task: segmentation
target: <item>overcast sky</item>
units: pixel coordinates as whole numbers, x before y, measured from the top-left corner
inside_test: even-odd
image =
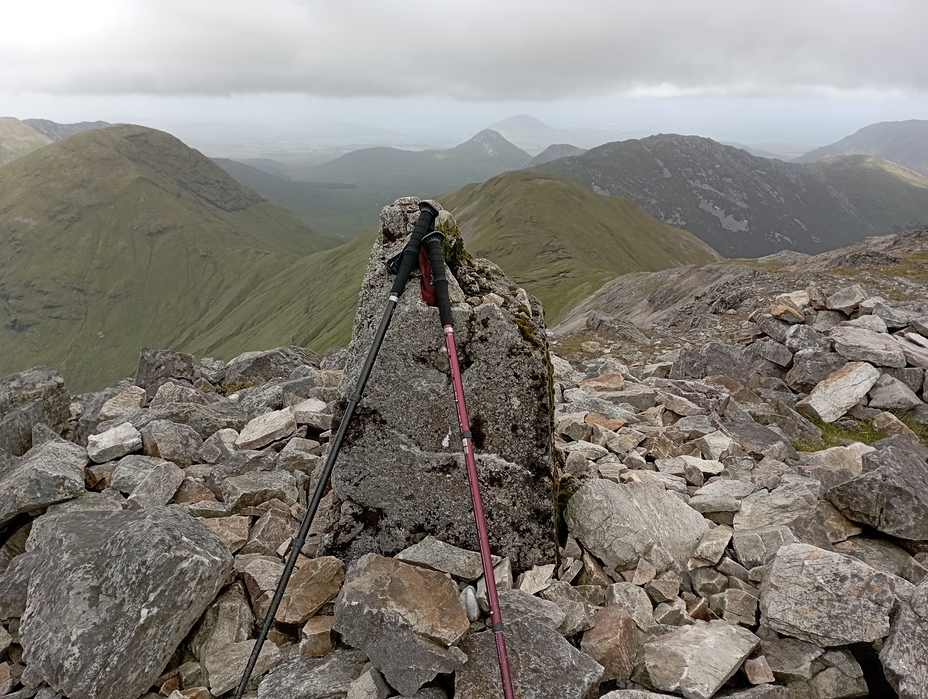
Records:
[[[530,113],[556,126],[585,125],[635,132],[679,131],[752,142],[799,141],[817,145],[838,139],[873,121],[928,118],[928,67],[924,46],[928,9],[926,0],[530,0],[396,0],[47,0],[5,4],[0,29],[0,115],[76,120],[134,121],[160,127],[213,122],[244,125],[342,119],[401,130],[431,127],[478,128],[517,113]]]

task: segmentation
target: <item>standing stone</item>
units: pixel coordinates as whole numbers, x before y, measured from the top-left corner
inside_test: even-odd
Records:
[[[135,385],[146,389],[150,398],[156,394],[158,388],[168,379],[178,379],[190,382],[194,381],[195,359],[189,354],[168,350],[156,350],[148,348],[142,348],[136,370]]]
[[[362,401],[346,437],[332,481],[333,507],[323,551],[349,560],[371,551],[392,555],[429,534],[470,551],[478,547],[459,436],[458,420],[438,312],[421,301],[415,271],[406,293],[401,296]],[[449,259],[451,292],[459,358],[482,487],[483,504],[492,547],[510,557],[518,571],[555,558],[552,465],[551,401],[543,313],[539,304],[518,291],[491,262],[454,255]],[[345,375],[339,390],[342,407],[355,384],[386,305],[393,278],[384,273],[384,262],[401,251],[418,216],[418,199],[408,196],[385,208],[381,215],[382,226],[363,281]],[[491,292],[506,300],[505,308],[492,302]]]
[[[565,514],[565,520],[571,533],[609,569],[617,569],[633,565],[656,543],[665,549],[682,569],[693,554],[708,526],[704,518],[674,495],[653,486],[639,483],[619,484],[606,480],[593,480],[584,484],[569,500]]]
[[[877,368],[866,362],[849,362],[840,369],[831,373],[815,387],[810,395],[796,404],[796,410],[807,417],[817,418],[829,423],[834,422],[866,396],[881,374]]]
[[[660,690],[682,693],[686,699],[710,699],[721,686],[734,674],[761,640],[747,629],[719,621],[707,623],[697,623],[658,637],[644,645],[644,660],[651,682]]]
[[[29,582],[27,606],[19,627],[25,662],[54,688],[72,699],[119,699],[144,693],[162,671],[172,654],[220,589],[231,569],[231,557],[225,544],[201,523],[175,508],[155,508],[134,512],[80,512],[63,514],[56,520],[54,537],[38,552],[39,560]]]
[[[347,644],[362,650],[393,687],[403,694],[411,694],[440,673],[454,672],[467,658],[455,645],[468,628],[469,622],[459,601],[457,588],[449,578],[440,573],[372,554],[367,554],[351,564],[336,602],[334,628]]]
[[[928,464],[915,453],[900,447],[890,447],[865,453],[863,457],[864,474],[837,485],[826,492],[826,497],[846,518],[869,525],[884,533],[904,539],[919,541],[928,540]]]
[[[861,642],[871,642],[884,638],[889,632],[889,617],[894,605],[892,577],[848,556],[830,552],[805,544],[793,544],[782,547],[774,558],[761,589],[762,624],[780,633],[825,647],[838,646]]]
[[[49,367],[39,367],[0,378],[0,451],[5,451],[17,456],[25,454],[32,446],[32,426],[38,423],[46,425],[59,434],[65,429],[70,415],[70,398],[60,374]]]
[[[558,633],[540,622],[530,619],[522,619],[506,625],[505,636],[515,697],[524,699],[590,699],[602,679],[604,668],[585,653],[575,648]],[[455,699],[484,699],[503,696],[495,639],[490,631],[468,635],[462,642],[461,648],[467,656],[467,662],[455,674]]]
[[[0,526],[18,515],[40,509],[54,503],[73,498],[84,492],[84,468],[87,463],[86,451],[75,444],[57,438],[30,449],[24,457],[11,468],[3,470],[0,480]]]

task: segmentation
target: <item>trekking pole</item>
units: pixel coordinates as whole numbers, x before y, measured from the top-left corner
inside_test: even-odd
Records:
[[[443,235],[437,231],[431,233],[424,238],[436,301],[447,347],[456,406],[475,522],[478,535],[480,554],[491,613],[491,630],[495,638],[504,698],[513,699],[514,695],[504,635],[504,627],[500,610],[495,579],[481,497],[475,458],[462,381],[457,355],[450,300],[442,250]]]
[[[241,699],[281,602],[287,585],[305,541],[329,479],[353,414],[361,398],[394,311],[412,270],[418,262],[422,239],[433,227],[440,208],[431,201],[421,201],[419,205],[419,216],[409,240],[401,253],[398,270],[390,293],[387,305],[355,387],[335,436],[330,445],[330,450],[306,513],[297,534],[293,539],[291,551],[255,644],[235,694],[235,699]]]

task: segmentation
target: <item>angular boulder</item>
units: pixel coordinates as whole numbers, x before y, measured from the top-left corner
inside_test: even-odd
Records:
[[[231,557],[225,544],[200,522],[175,508],[153,508],[140,511],[66,513],[56,519],[54,535],[41,549],[28,586],[26,610],[21,619],[20,634],[26,664],[53,688],[73,699],[116,699],[143,694],[159,675],[174,652],[218,592],[231,568]]]
[[[864,454],[862,458],[864,472],[857,477],[837,485],[827,491],[826,497],[846,518],[869,525],[884,533],[904,539],[917,541],[928,540],[928,463],[912,451],[897,446],[875,450]]]
[[[465,662],[466,656],[455,645],[468,628],[469,622],[458,597],[457,586],[444,574],[373,554],[366,554],[349,566],[341,591],[336,599],[334,628],[346,643],[362,650],[392,686],[405,695],[411,694],[440,673],[451,673]]]
[[[893,619],[891,631],[884,644],[879,656],[886,677],[901,699],[919,699],[928,695],[928,665],[925,661],[928,656],[928,581],[923,581],[915,590],[908,604],[903,603]]]
[[[634,565],[656,544],[664,548],[682,569],[686,563],[693,555],[703,535],[708,529],[708,524],[701,514],[686,505],[679,497],[665,490],[641,483],[619,484],[603,479],[586,482],[569,500],[565,513],[565,520],[571,533],[608,568],[615,570]]]
[[[814,388],[809,396],[796,403],[796,410],[807,417],[816,418],[828,423],[834,422],[865,397],[881,375],[880,370],[865,362],[850,362],[830,374]]]
[[[0,484],[0,526],[17,515],[33,511],[61,501],[70,499],[84,493],[84,467],[88,462],[86,450],[74,444],[57,438],[32,448],[12,468],[4,471]]]
[[[853,326],[840,326],[833,329],[830,334],[836,352],[850,361],[868,362],[877,366],[896,367],[905,367],[906,359],[902,350],[894,340],[888,334],[875,332],[867,329]]]
[[[362,652],[354,650],[338,650],[321,658],[296,658],[280,665],[266,675],[258,686],[258,699],[333,699],[346,697],[352,682],[363,674],[366,660]]]
[[[570,644],[556,631],[538,621],[526,618],[506,624],[505,637],[515,697],[532,697],[536,699],[590,699],[598,687],[604,672],[603,667],[588,655]],[[462,642],[461,648],[467,656],[467,662],[455,674],[455,699],[484,699],[503,696],[495,639],[491,631],[468,635]]]
[[[780,633],[824,647],[872,642],[884,638],[890,631],[890,616],[895,602],[892,577],[852,558],[805,544],[792,544],[780,548],[773,560],[762,585],[760,601],[762,624]]]
[[[286,346],[266,351],[246,352],[230,361],[225,368],[221,381],[222,389],[228,393],[248,387],[264,384],[276,379],[289,379],[294,371],[302,367],[319,367],[319,358],[315,353],[306,348],[294,346]]]
[[[393,555],[429,534],[470,551],[478,548],[444,339],[436,308],[426,306],[418,290],[418,272],[414,271],[407,290],[400,298],[363,397],[347,435],[332,480],[333,506],[321,552],[351,559],[369,552]],[[492,548],[510,557],[517,571],[555,559],[552,465],[553,441],[551,392],[542,309],[538,303],[507,280],[496,266],[486,260],[472,260],[458,249],[447,257],[458,352],[482,488],[483,504]],[[384,262],[402,250],[418,216],[418,199],[408,196],[383,209],[380,230],[363,283],[339,401],[343,407],[353,389],[385,308],[393,279],[384,272]]]
[[[47,367],[39,367],[0,378],[0,451],[5,451],[17,456],[25,454],[32,446],[32,426],[39,423],[46,425],[59,435],[66,426],[70,415],[70,397],[65,387],[63,377],[56,371]]]

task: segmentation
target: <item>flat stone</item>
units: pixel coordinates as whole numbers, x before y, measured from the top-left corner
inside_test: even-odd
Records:
[[[256,640],[250,639],[213,649],[205,655],[203,665],[209,679],[210,696],[220,696],[236,688],[241,680],[243,672],[253,650]],[[252,672],[252,677],[247,688],[253,690],[258,686],[259,678],[284,660],[283,653],[272,643],[264,643]]]
[[[142,448],[142,435],[130,422],[125,422],[99,434],[88,436],[87,454],[94,463],[102,463],[119,458]]]
[[[692,555],[708,527],[701,515],[688,507],[675,496],[648,485],[632,483],[623,485],[604,480],[593,480],[581,486],[571,498],[566,508],[565,519],[572,534],[608,568],[614,569],[634,564],[655,542],[668,551],[681,568]]]
[[[532,595],[536,594],[549,586],[553,578],[555,567],[555,563],[538,566],[534,566],[517,577],[515,588]]]
[[[503,620],[506,625],[522,619],[530,619],[555,630],[561,629],[566,618],[566,611],[555,602],[544,599],[516,589],[500,589],[498,593],[500,608]]]
[[[164,506],[171,501],[184,479],[184,473],[182,469],[168,461],[162,461],[148,471],[129,496],[127,503],[128,509],[139,509]]]
[[[296,430],[296,422],[293,412],[287,407],[286,409],[274,411],[260,415],[247,423],[235,443],[237,449],[258,449],[276,441],[292,435]]]
[[[517,696],[529,696],[528,690],[535,699],[563,699],[588,697],[599,685],[604,669],[587,654],[571,645],[557,632],[529,618],[507,624],[505,635],[513,686]],[[495,641],[491,632],[468,634],[461,643],[461,650],[467,655],[467,661],[455,674],[455,699],[484,699],[503,696]]]
[[[812,664],[824,653],[822,649],[808,642],[790,638],[767,638],[761,642],[760,651],[774,675],[775,679],[783,683],[811,680],[816,671]]]
[[[787,333],[791,325],[775,318],[772,314],[766,313],[758,315],[755,321],[762,332],[774,340],[779,343],[785,343],[786,339]]]
[[[297,658],[281,664],[269,672],[261,681],[258,687],[257,699],[333,699],[346,696],[353,682],[364,673],[366,658],[362,652],[350,649],[339,649],[326,656],[318,658]]]
[[[684,627],[666,634],[644,644],[644,662],[651,682],[660,690],[680,693],[688,699],[710,699],[718,690],[736,671],[761,640],[747,629],[717,621]]]
[[[901,381],[884,373],[870,390],[868,406],[875,409],[884,410],[909,410],[923,403],[911,388]]]
[[[794,354],[784,345],[770,338],[763,338],[752,344],[752,349],[755,355],[782,367],[786,367],[790,365]]]
[[[440,573],[372,554],[367,554],[350,565],[344,583],[336,601],[334,628],[347,644],[361,649],[392,686],[402,693],[411,694],[440,673],[454,672],[466,661],[467,656],[454,646],[470,625],[458,598],[457,588],[451,580]]]
[[[887,333],[888,329],[886,324],[880,317],[873,315],[863,315],[859,317],[841,324],[866,329],[878,333]]]
[[[718,563],[722,557],[732,537],[733,532],[729,527],[720,526],[709,530],[704,534],[699,544],[694,552],[694,558],[700,559],[712,564]]]
[[[760,602],[763,624],[781,633],[825,647],[838,646],[883,639],[889,632],[889,618],[895,602],[892,580],[889,576],[852,558],[804,544],[791,544],[781,548],[773,560],[762,587]]]
[[[888,335],[853,326],[840,326],[833,329],[830,334],[836,352],[850,361],[859,362],[868,362],[877,366],[898,367],[904,367],[906,363],[905,355],[895,340]]]
[[[126,494],[131,494],[148,475],[156,468],[169,462],[159,458],[133,454],[124,457],[119,460],[112,472],[109,486]]]
[[[844,516],[853,521],[869,525],[884,533],[904,539],[915,540],[928,540],[928,464],[913,452],[899,447],[890,447],[863,454],[864,474],[835,486],[827,491],[826,497]]]
[[[145,390],[137,386],[132,386],[121,392],[104,402],[97,414],[97,418],[100,422],[117,419],[126,419],[132,415],[140,409],[146,396]]]
[[[730,421],[726,420],[723,424],[724,428],[745,452],[758,458],[767,457],[780,460],[797,458],[798,454],[787,438],[773,429],[750,420],[744,420]]]
[[[841,417],[851,408],[864,398],[880,376],[880,370],[865,362],[849,362],[842,368],[832,373],[816,386],[808,397],[799,401],[796,405],[796,410],[805,415],[831,423]]]
[[[258,471],[228,478],[222,482],[221,489],[223,500],[230,512],[237,514],[241,511],[275,498],[289,505],[296,503],[299,499],[300,494],[297,488],[295,479],[291,473],[279,471],[267,472]]]
[[[279,623],[302,624],[312,616],[325,604],[334,598],[340,589],[345,577],[343,564],[339,559],[332,557],[322,557],[307,561],[292,575],[285,589],[284,596],[275,618]]]
[[[31,448],[22,459],[14,462],[12,467],[3,470],[0,480],[0,526],[18,515],[35,511],[55,503],[74,498],[84,492],[84,468],[87,463],[87,452],[77,445],[59,438]]]
[[[461,580],[469,582],[474,581],[484,573],[479,552],[466,550],[446,543],[432,536],[426,536],[422,541],[407,548],[397,554],[395,559],[426,566],[435,570],[447,573]],[[501,560],[497,557],[493,557],[495,563]]]

